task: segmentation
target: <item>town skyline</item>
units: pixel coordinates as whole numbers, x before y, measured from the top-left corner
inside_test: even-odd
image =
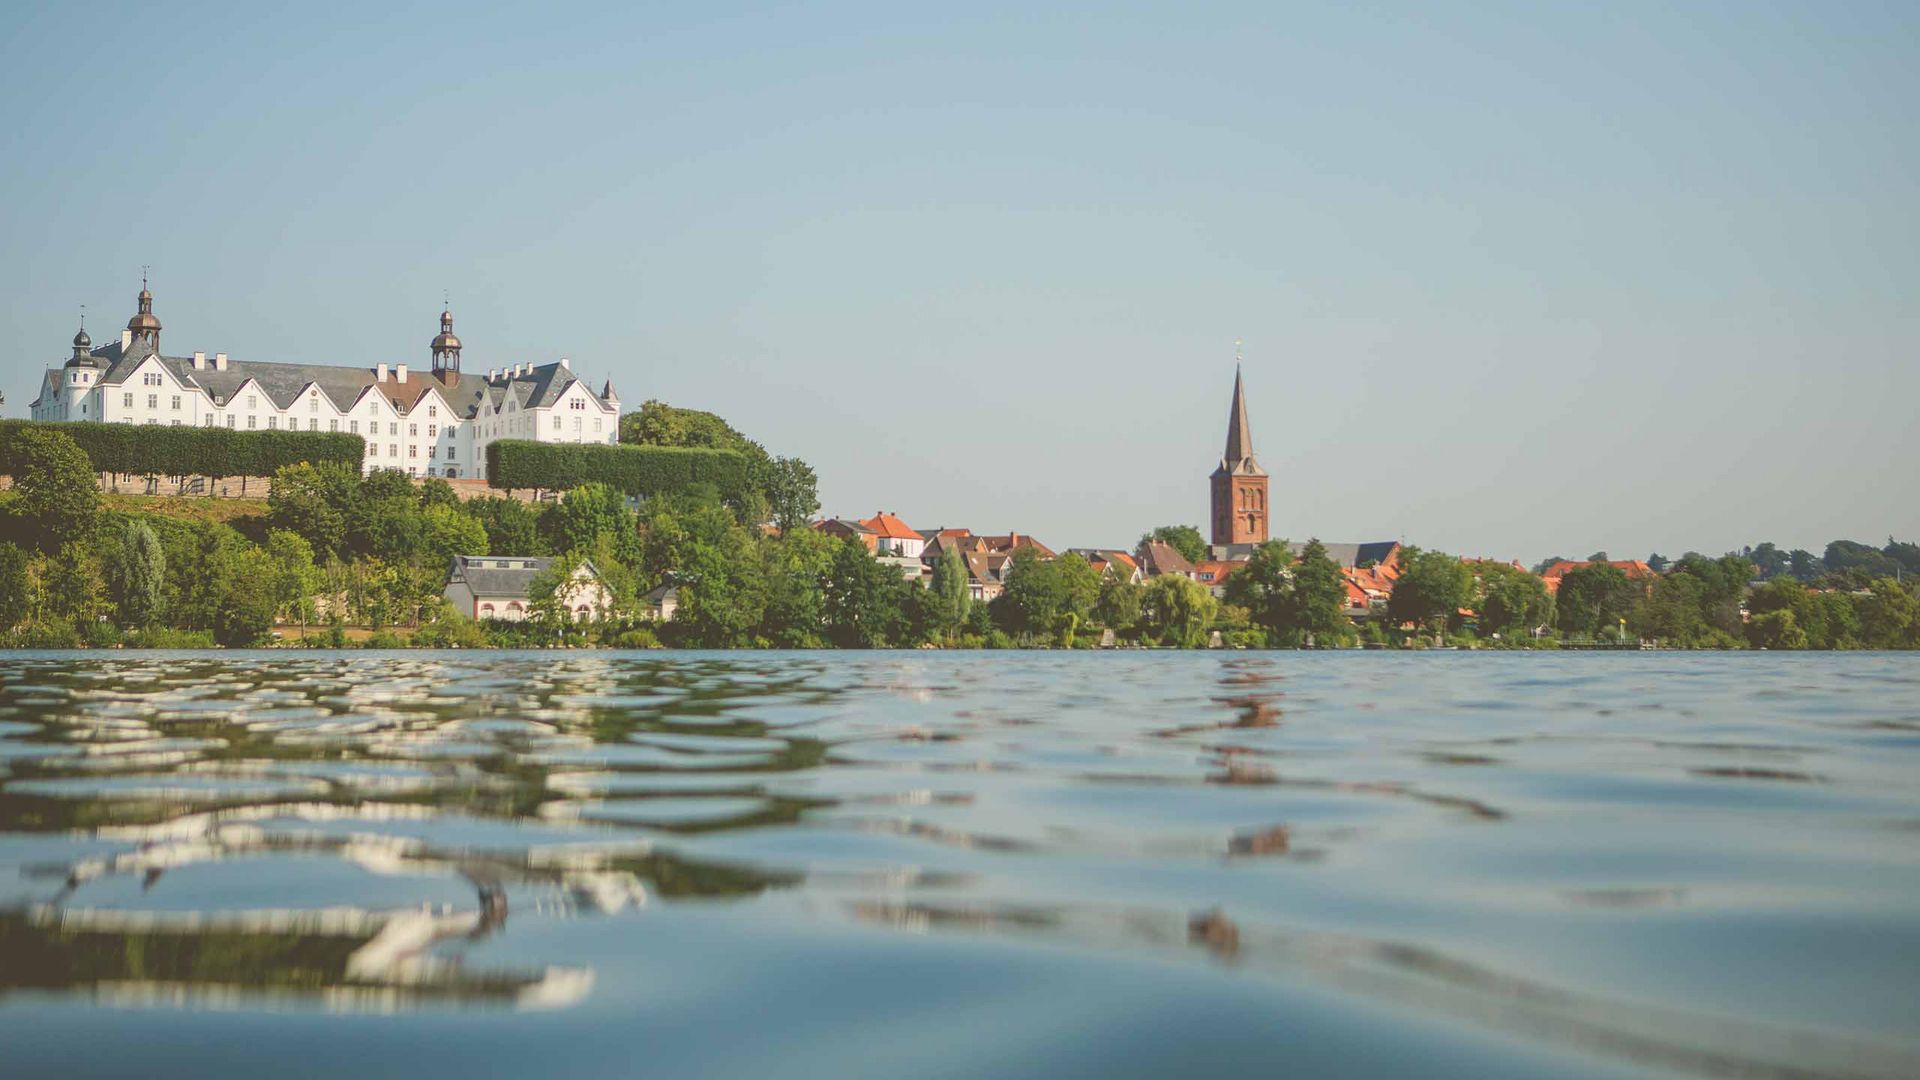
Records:
[[[33,107],[0,166],[13,196],[0,214],[0,387],[17,417],[78,323],[117,328],[146,263],[175,348],[294,363],[427,363],[422,335],[449,294],[475,369],[570,358],[626,395],[711,411],[818,470],[823,513],[1037,533],[1059,548],[1123,545],[1160,523],[1209,524],[1206,488],[1236,339],[1245,339],[1246,381],[1278,538],[1387,539],[1528,562],[1601,550],[1624,557],[1920,534],[1911,301],[1920,283],[1912,200],[1920,150],[1898,103],[1920,96],[1920,79],[1902,59],[1918,16],[1903,9],[1860,11],[1843,23],[1782,4],[1555,14],[1521,23],[1492,13],[1273,12],[1225,4],[1207,18],[980,9],[961,21],[913,12],[675,13],[584,7],[559,20],[506,12],[378,12],[362,22],[297,11],[240,21],[189,10],[155,20],[89,9],[14,9],[2,16],[0,93]],[[73,80],[75,55],[97,50],[164,60],[156,80]]]

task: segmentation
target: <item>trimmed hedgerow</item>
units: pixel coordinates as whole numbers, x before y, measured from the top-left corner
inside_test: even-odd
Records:
[[[601,482],[630,495],[649,496],[677,493],[702,484],[716,487],[724,499],[739,500],[752,490],[748,458],[735,451],[714,449],[619,445],[544,443],[525,440],[497,440],[486,447],[487,480],[492,487],[506,489],[538,488],[564,490],[589,482]]]
[[[57,431],[71,438],[89,458],[95,471],[140,475],[228,477],[233,476],[269,476],[283,464],[340,462],[359,470],[365,455],[364,439],[355,434],[283,431],[240,431],[224,428],[103,423],[0,420],[0,473],[12,473],[14,433],[34,427]]]

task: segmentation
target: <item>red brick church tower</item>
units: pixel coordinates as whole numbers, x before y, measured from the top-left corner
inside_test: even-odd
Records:
[[[1269,540],[1268,493],[1268,475],[1255,460],[1241,374],[1237,364],[1223,459],[1211,476],[1211,497],[1212,545],[1259,544]]]

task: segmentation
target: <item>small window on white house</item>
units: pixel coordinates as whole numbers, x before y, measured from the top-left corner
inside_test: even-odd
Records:
[[[257,425],[257,418],[250,414],[247,418],[247,428],[250,430],[255,429]]]
[[[157,409],[157,405],[158,395],[150,394],[147,397],[147,407],[150,409]]]
[[[350,432],[357,434],[359,433],[359,422],[356,418],[349,421],[350,428]]]
[[[339,420],[336,418],[329,420],[329,431],[336,432],[339,430]]]
[[[132,408],[134,403],[134,395],[131,393],[123,393],[123,407],[128,408]]]
[[[257,397],[254,395],[249,395],[247,401],[247,407],[249,410],[257,408]]]
[[[178,395],[171,395],[171,409],[177,411],[181,409],[181,397]]]

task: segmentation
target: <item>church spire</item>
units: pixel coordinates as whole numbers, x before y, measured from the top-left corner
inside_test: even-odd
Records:
[[[1242,461],[1253,457],[1253,449],[1240,365],[1237,361],[1225,448],[1224,460],[1229,469],[1238,466]]]

